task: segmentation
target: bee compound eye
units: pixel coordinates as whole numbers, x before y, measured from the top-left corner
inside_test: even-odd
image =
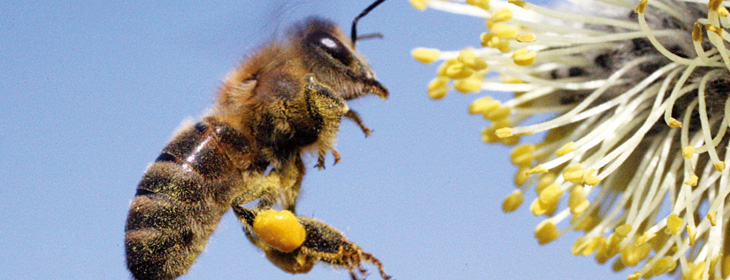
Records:
[[[353,62],[353,57],[349,49],[342,44],[339,40],[330,34],[325,32],[314,32],[308,36],[307,40],[313,45],[321,49],[327,53],[332,57],[344,65],[348,66]]]

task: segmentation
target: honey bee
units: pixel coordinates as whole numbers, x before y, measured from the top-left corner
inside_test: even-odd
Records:
[[[293,212],[305,169],[302,157],[310,153],[317,153],[317,167],[324,168],[325,154],[330,151],[339,162],[339,154],[333,146],[342,116],[356,122],[367,136],[370,132],[356,112],[349,109],[345,101],[371,94],[387,99],[388,91],[377,79],[369,64],[355,49],[357,21],[384,0],[378,0],[367,8],[354,20],[350,40],[333,22],[317,17],[311,17],[291,28],[286,38],[263,47],[246,59],[226,79],[211,110],[197,123],[184,123],[157,158],[147,169],[138,186],[130,207],[125,228],[125,242],[127,266],[135,279],[173,279],[186,273],[202,250],[225,212],[232,207],[259,199],[256,211],[276,205]],[[317,230],[305,230],[310,236],[337,243],[335,247],[361,253],[338,255],[342,261],[355,262],[365,261],[376,262],[338,232],[321,222],[302,217],[302,225],[314,225]],[[309,255],[312,264],[315,259],[338,265],[337,255]],[[354,265],[340,265],[350,268]]]

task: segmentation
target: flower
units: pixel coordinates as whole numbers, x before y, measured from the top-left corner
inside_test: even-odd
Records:
[[[517,145],[522,136],[544,133],[542,142],[515,146],[511,156],[512,163],[518,167],[515,182],[518,188],[505,199],[503,210],[508,213],[519,207],[528,191],[533,188],[537,194],[529,207],[532,214],[547,217],[536,228],[535,235],[540,244],[548,243],[567,231],[580,231],[585,234],[576,240],[572,250],[575,255],[593,255],[600,264],[612,260],[614,269],[634,267],[635,271],[628,279],[646,278],[675,272],[685,279],[718,279],[730,276],[730,214],[730,172],[723,160],[729,156],[730,92],[730,14],[721,0],[574,0],[551,9],[519,0],[504,1],[490,0],[443,1],[410,0],[419,9],[431,8],[453,13],[485,18],[487,31],[479,36],[482,48],[453,51],[419,48],[413,50],[413,56],[424,64],[442,60],[435,79],[427,85],[430,98],[444,98],[451,88],[464,93],[481,92],[514,92],[514,97],[503,103],[487,95],[476,99],[468,108],[470,114],[480,114],[491,123],[481,134],[484,142]]]

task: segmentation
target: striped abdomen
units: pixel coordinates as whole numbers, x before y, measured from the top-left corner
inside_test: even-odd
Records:
[[[136,194],[132,201],[125,229],[125,243],[128,268],[136,279],[173,279],[186,273],[204,247],[222,216],[230,207],[233,198],[243,192],[243,173],[237,167],[242,159],[251,158],[245,153],[249,148],[244,138],[237,134],[229,125],[213,125],[204,122],[185,128],[175,136],[146,172],[138,186]]]

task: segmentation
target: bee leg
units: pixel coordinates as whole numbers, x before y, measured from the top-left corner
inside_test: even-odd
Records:
[[[372,133],[372,130],[365,125],[357,112],[351,109],[344,113],[345,117],[352,120],[353,121],[359,126],[365,135],[366,137],[370,137]]]
[[[326,150],[322,149],[321,148],[318,152],[318,158],[317,163],[314,167],[318,169],[319,170],[325,169],[325,162]]]
[[[337,164],[337,163],[341,162],[341,158],[340,153],[335,149],[333,147],[331,151],[335,159],[335,161],[333,165]]]
[[[234,206],[234,211],[244,225],[244,230],[249,238],[257,242],[253,242],[265,252],[270,261],[285,271],[292,273],[305,273],[316,262],[324,262],[333,266],[347,269],[354,279],[361,279],[356,272],[364,275],[368,272],[361,266],[363,262],[371,263],[377,267],[382,278],[386,280],[392,279],[385,272],[382,263],[371,254],[365,252],[356,244],[347,240],[343,234],[325,223],[311,218],[303,217],[297,217],[298,223],[304,227],[306,235],[304,242],[296,249],[288,253],[282,252],[261,240],[266,239],[278,240],[286,236],[269,236],[272,232],[255,232],[253,225],[257,216],[263,210],[259,209],[255,210]]]

